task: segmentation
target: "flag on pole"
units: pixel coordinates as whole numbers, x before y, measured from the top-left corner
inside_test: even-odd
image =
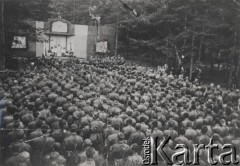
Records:
[[[92,11],[95,11],[97,7],[95,6],[90,6],[89,9],[90,17],[92,15]]]
[[[93,21],[94,20],[98,22],[99,23],[100,23],[101,17],[99,16],[94,16],[92,12],[96,10],[96,6],[90,6],[89,9],[89,15]]]

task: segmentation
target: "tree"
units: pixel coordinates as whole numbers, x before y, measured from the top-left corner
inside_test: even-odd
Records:
[[[176,63],[173,63],[174,66],[184,66],[188,67],[190,79],[193,76],[195,68],[198,64],[207,64],[210,62],[211,67],[215,63],[219,63],[232,57],[226,56],[223,55],[231,50],[234,44],[234,34],[238,36],[234,31],[239,29],[236,24],[237,20],[237,9],[235,9],[233,2],[225,0],[218,1],[216,0],[185,0],[179,1],[175,0],[165,1],[156,1],[152,0],[141,4],[141,8],[137,9],[141,12],[141,16],[137,18],[130,18],[123,20],[122,32],[121,34],[125,37],[121,37],[123,44],[127,38],[129,38],[133,54],[140,53],[144,56],[155,55],[153,56],[169,62],[174,59]],[[239,67],[235,69],[239,72]],[[129,46],[125,46],[126,50]],[[137,8],[139,6],[133,5]]]
[[[48,7],[50,0],[33,0],[35,1],[27,0],[18,1],[16,0],[7,0],[3,1],[2,1],[1,5],[2,13],[1,25],[0,25],[2,30],[1,37],[2,45],[1,43],[2,49],[1,62],[4,62],[5,56],[7,54],[11,47],[12,41],[14,35],[27,35],[29,40],[37,40],[37,35],[36,30],[33,26],[29,25],[28,21],[36,20],[43,21],[47,20],[50,16],[49,12],[50,8]],[[4,63],[0,65],[3,67]]]

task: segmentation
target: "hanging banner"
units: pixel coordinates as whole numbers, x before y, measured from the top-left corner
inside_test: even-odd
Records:
[[[107,41],[98,41],[96,44],[96,52],[99,53],[107,53],[108,49],[108,45]]]

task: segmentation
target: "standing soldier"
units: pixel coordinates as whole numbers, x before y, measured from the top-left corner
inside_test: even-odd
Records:
[[[123,133],[119,133],[118,136],[118,142],[113,144],[110,148],[110,158],[112,158],[113,159],[116,166],[124,165],[124,159],[128,157],[130,147],[129,149],[129,147],[124,140],[124,135]]]
[[[85,162],[79,164],[78,166],[96,166],[96,164],[93,158],[94,158],[95,150],[92,148],[90,147],[86,149],[86,154],[87,158]]]
[[[139,166],[143,165],[143,159],[138,153],[138,149],[139,149],[137,144],[135,142],[132,146],[131,144],[130,150],[132,154],[132,155],[127,158],[127,164],[125,165],[130,166]]]
[[[131,134],[128,140],[128,144],[131,145],[135,143],[138,145],[138,153],[140,153],[143,141],[141,141],[145,138],[145,134],[141,131],[141,124],[137,123],[139,124],[136,124],[136,132]]]
[[[66,158],[66,162],[68,166],[76,166],[78,164],[79,160],[77,149],[81,149],[82,147],[83,140],[81,136],[77,135],[76,130],[77,132],[77,126],[76,124],[72,124],[71,127],[71,135],[64,139],[64,149],[66,152],[65,156]]]

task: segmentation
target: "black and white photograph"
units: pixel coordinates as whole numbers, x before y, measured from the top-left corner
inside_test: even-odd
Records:
[[[240,0],[0,0],[0,166],[142,166],[147,165],[170,166],[236,166],[240,165]]]

